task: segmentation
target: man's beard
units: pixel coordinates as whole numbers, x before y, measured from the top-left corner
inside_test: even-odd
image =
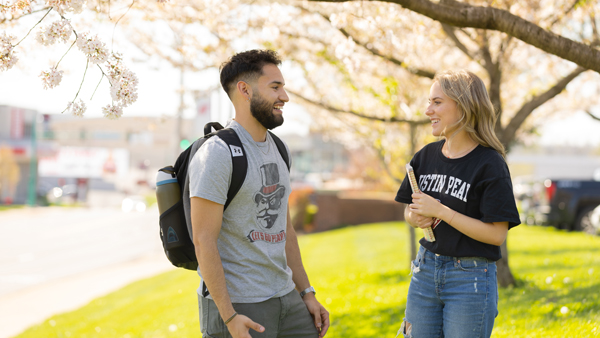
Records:
[[[276,115],[273,113],[274,105],[261,97],[260,93],[251,99],[250,106],[250,111],[253,117],[262,125],[267,129],[271,130],[283,124],[284,120],[283,115]]]

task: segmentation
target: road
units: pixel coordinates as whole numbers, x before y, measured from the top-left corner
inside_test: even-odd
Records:
[[[68,208],[48,207],[44,208],[29,208],[0,212],[0,303],[0,338],[10,337],[30,326],[41,322],[52,315],[75,309],[86,304],[93,299],[108,293],[141,278],[148,277],[173,268],[164,255],[158,233],[158,210],[152,207],[144,212],[123,213],[119,208]]]

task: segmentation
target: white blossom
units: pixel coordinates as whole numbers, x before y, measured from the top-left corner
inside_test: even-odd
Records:
[[[79,117],[83,117],[84,114],[87,108],[85,104],[80,98],[78,102],[73,101],[68,103],[67,110],[71,112],[74,116]]]
[[[119,105],[112,104],[104,107],[102,109],[105,118],[107,118],[113,120],[117,119],[121,117],[123,113],[123,107]]]
[[[54,44],[57,40],[61,40],[63,42],[67,42],[70,38],[72,34],[73,29],[68,20],[64,20],[57,21],[53,23],[49,26],[40,28],[36,37],[36,39],[40,44],[48,46]]]
[[[136,101],[138,96],[137,93],[137,85],[138,81],[136,75],[126,68],[119,77],[115,78],[111,78],[111,95],[114,100],[120,102],[122,106],[126,107],[130,105]]]
[[[82,12],[86,4],[86,0],[47,0],[49,6],[53,7],[61,14],[69,13],[71,12],[77,14]]]
[[[16,55],[16,51],[14,51],[14,47],[11,42],[17,38],[11,35],[7,35],[4,31],[0,38],[0,71],[4,71],[9,69],[13,67],[16,63],[18,59]]]
[[[51,70],[42,71],[40,75],[39,75],[43,82],[44,88],[45,89],[50,89],[55,87],[59,85],[62,79],[63,73],[63,71],[59,71],[54,68],[49,69]]]
[[[0,4],[0,13],[12,12],[10,13],[14,15],[22,13],[31,13],[32,9],[32,7],[31,0],[16,0],[12,5],[8,5]]]
[[[335,39],[338,41],[334,41],[335,46],[336,44],[335,50],[335,54],[338,59],[343,60],[344,58],[352,56],[354,53],[355,48],[356,44],[352,38],[353,37],[347,37],[349,38]]]
[[[88,37],[88,33],[84,32],[79,34],[77,41],[77,47],[86,55],[88,59],[91,63],[98,64],[106,61],[109,56],[109,52],[104,43],[99,40],[97,36],[92,37]]]
[[[113,100],[119,102],[123,107],[127,107],[136,101],[138,97],[137,92],[138,79],[134,73],[122,65],[122,58],[120,54],[113,54],[108,61],[108,68],[107,75],[111,84],[111,95]]]

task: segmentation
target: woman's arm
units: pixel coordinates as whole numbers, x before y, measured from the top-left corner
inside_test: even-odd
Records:
[[[453,210],[439,202],[432,197],[422,193],[412,194],[413,203],[408,206],[408,213],[417,214],[426,217],[433,217],[441,219],[451,226],[467,236],[483,243],[499,246],[506,240],[508,229],[508,222],[498,222],[486,223]],[[405,216],[407,213],[405,210]]]

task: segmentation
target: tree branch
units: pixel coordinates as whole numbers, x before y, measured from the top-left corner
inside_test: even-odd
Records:
[[[51,7],[41,19],[34,25],[22,39],[13,46],[14,47],[18,46],[31,32],[35,27],[41,23],[48,14],[52,11],[53,7]]]
[[[600,51],[589,46],[569,39],[546,30],[533,23],[504,10],[492,7],[478,7],[464,4],[464,8],[435,3],[428,0],[383,0],[383,1],[397,4],[407,9],[421,14],[437,21],[458,27],[469,27],[500,31],[512,36],[544,51],[575,63],[584,68],[593,70],[600,73]],[[308,0],[318,2],[346,2],[351,0]]]
[[[370,47],[366,44],[360,41],[353,35],[349,32],[343,28],[338,28],[332,25],[335,28],[340,32],[347,38],[352,38],[355,43],[371,53],[405,69],[411,73],[415,75],[428,78],[433,79],[436,73],[426,70],[420,69],[416,67],[408,65],[403,61],[392,56],[386,55],[381,52],[374,47]],[[317,11],[317,12],[310,11],[310,10],[300,6],[296,6],[301,10],[310,13],[316,14],[322,17],[326,20],[331,24],[330,18],[326,15]]]
[[[388,122],[413,124],[416,125],[429,124],[431,120],[427,119],[419,120],[414,120],[402,119],[394,117],[386,118],[381,118],[373,116],[366,115],[353,111],[348,110],[344,110],[337,108],[331,106],[325,103],[315,101],[308,98],[292,90],[287,89],[287,92],[290,93],[311,104],[327,110],[333,113],[340,113],[352,115],[357,117],[375,121]]]
[[[480,61],[476,59],[474,54],[459,40],[454,31],[455,31],[455,27],[451,26],[447,24],[441,23],[442,27],[443,30],[446,34],[454,43],[456,47],[460,50],[468,57],[472,60],[477,62]]]
[[[32,10],[31,12],[24,13],[18,16],[12,16],[10,19],[5,17],[1,20],[0,19],[0,24],[4,24],[6,22],[14,21],[18,20],[23,17],[34,14],[36,13],[45,11],[52,8],[52,6],[45,6],[47,7],[40,8],[36,10]]]
[[[600,117],[598,117],[591,113],[590,111],[586,110],[585,112],[592,118],[598,121],[600,121]]]
[[[575,9],[577,5],[582,1],[580,0],[574,0],[573,4],[564,12],[562,12],[558,13],[554,19],[555,20],[552,20],[546,28],[546,29],[550,29],[551,28],[558,22],[574,9]]]
[[[501,142],[507,147],[512,140],[514,140],[517,131],[531,113],[537,108],[562,92],[571,81],[587,69],[578,66],[574,71],[562,79],[552,87],[542,94],[534,97],[528,102],[524,104],[511,120],[509,124],[504,129],[499,137]]]

